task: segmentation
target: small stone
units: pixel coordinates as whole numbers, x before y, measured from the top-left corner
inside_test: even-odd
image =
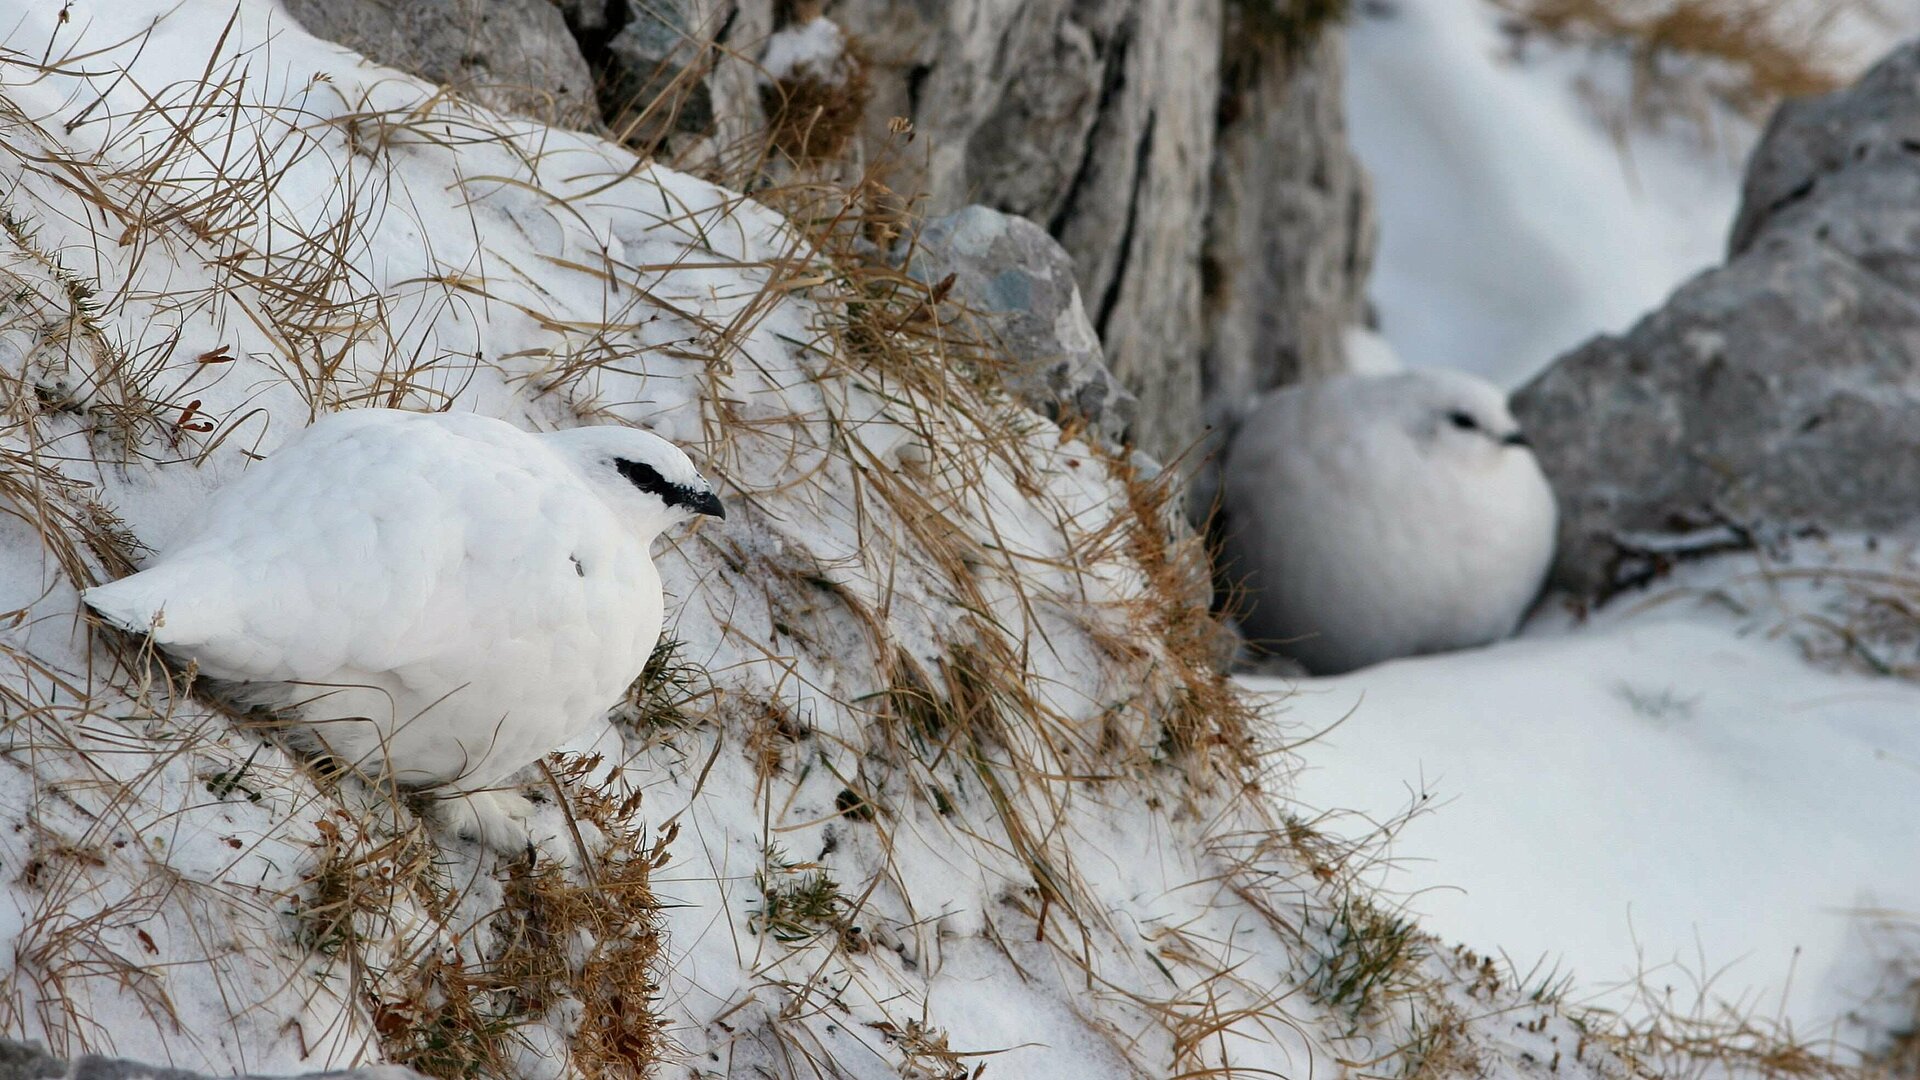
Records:
[[[910,273],[931,285],[953,274],[952,299],[984,316],[991,338],[1011,364],[1004,376],[1011,393],[1034,410],[1062,423],[1078,418],[1110,440],[1122,441],[1135,417],[1137,402],[1106,369],[1100,344],[1075,281],[1072,258],[1042,227],[1028,220],[977,205],[928,221],[918,234]]]

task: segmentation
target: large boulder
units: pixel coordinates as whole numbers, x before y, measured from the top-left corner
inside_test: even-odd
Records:
[[[1516,395],[1515,407],[1560,495],[1563,517],[1557,580],[1582,594],[1608,587],[1622,554],[1642,544],[1641,534],[1718,522],[1744,534],[1761,525],[1873,530],[1905,526],[1920,517],[1920,140],[1920,43],[1895,52],[1849,90],[1782,108],[1753,156],[1729,263],[1695,278],[1624,337],[1602,336],[1562,358]]]

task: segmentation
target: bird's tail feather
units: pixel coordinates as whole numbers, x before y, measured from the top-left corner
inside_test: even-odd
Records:
[[[144,571],[106,584],[82,590],[82,602],[109,624],[129,633],[142,635],[152,633],[157,641],[175,640],[181,627],[169,625],[180,620],[168,618],[167,600],[172,590],[166,574],[156,571]]]

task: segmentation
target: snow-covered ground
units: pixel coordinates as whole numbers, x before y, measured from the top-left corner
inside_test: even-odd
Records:
[[[1920,685],[1857,670],[1803,615],[1846,602],[1847,582],[1764,575],[1749,555],[1689,567],[1645,597],[1626,597],[1584,621],[1549,610],[1517,640],[1482,650],[1391,663],[1336,679],[1250,682],[1283,697],[1273,715],[1301,745],[1294,809],[1347,837],[1381,840],[1378,879],[1439,936],[1506,958],[1536,985],[1565,985],[1568,997],[1644,1019],[1661,1010],[1786,1022],[1796,1037],[1862,1045],[1901,1021],[1897,1000],[1920,969],[1920,860],[1913,857],[1914,822],[1920,821]],[[1373,286],[1384,341],[1409,365],[1460,367],[1513,386],[1594,334],[1624,330],[1691,275],[1720,261],[1755,126],[1727,113],[1654,127],[1624,120],[1627,76],[1622,58],[1506,33],[1488,0],[1398,0],[1359,5],[1349,33],[1351,135],[1376,184],[1382,239]],[[1902,36],[1920,30],[1920,9],[1853,14],[1828,27],[1836,71],[1860,72]],[[1800,560],[1915,575],[1910,556],[1801,545]]]
[[[1501,16],[1487,0],[1395,0],[1358,6],[1350,31],[1349,124],[1355,148],[1374,179],[1381,236],[1373,287],[1383,335],[1408,365],[1461,367],[1513,387],[1595,333],[1623,331],[1690,276],[1720,261],[1738,199],[1742,164],[1758,134],[1754,124],[1721,108],[1650,125],[1630,117],[1628,59],[1530,36],[1522,43],[1501,29]],[[1904,34],[1920,32],[1920,13],[1887,7],[1872,17],[1853,11],[1827,28],[1835,70],[1849,75],[1865,68]]]
[[[1352,839],[1392,827],[1376,873],[1430,931],[1508,960],[1541,984],[1572,976],[1567,996],[1645,1019],[1651,1006],[1722,1015],[1723,1009],[1789,1023],[1796,1037],[1863,1045],[1898,1021],[1897,996],[1920,971],[1920,861],[1914,858],[1914,825],[1920,818],[1920,684],[1861,671],[1832,659],[1837,651],[1811,618],[1848,606],[1846,581],[1793,576],[1808,566],[1834,565],[1919,579],[1912,558],[1842,544],[1769,574],[1749,555],[1699,565],[1645,597],[1625,597],[1583,622],[1550,609],[1519,639],[1485,649],[1391,663],[1337,679],[1252,683],[1285,696],[1274,714],[1301,746],[1295,810]],[[1835,1021],[1871,1002],[1869,1031]]]

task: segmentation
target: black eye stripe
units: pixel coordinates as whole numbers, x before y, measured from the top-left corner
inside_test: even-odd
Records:
[[[1465,430],[1473,430],[1479,427],[1477,420],[1469,414],[1461,411],[1454,411],[1449,414],[1448,419],[1453,426]]]
[[[625,459],[615,458],[614,465],[621,475],[640,490],[658,496],[669,506],[683,505],[697,497],[700,493],[691,488],[669,482],[650,465]]]

